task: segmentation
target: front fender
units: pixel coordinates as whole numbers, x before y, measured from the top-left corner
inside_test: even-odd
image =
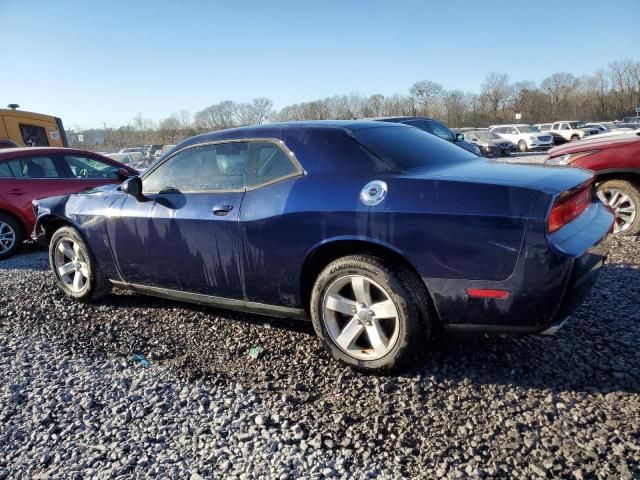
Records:
[[[67,217],[66,212],[66,205],[70,195],[64,195],[62,196],[51,197],[38,200],[33,200],[32,204],[34,212],[35,224],[31,237],[42,245],[46,245],[49,237],[46,233],[46,225],[54,220],[70,224],[76,226],[72,220]]]

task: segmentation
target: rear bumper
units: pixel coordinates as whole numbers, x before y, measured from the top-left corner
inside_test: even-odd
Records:
[[[500,332],[530,334],[541,333],[551,334],[558,330],[566,319],[589,293],[606,258],[609,246],[609,232],[613,219],[612,213],[601,204],[594,202],[581,217],[552,235],[547,236],[543,222],[530,229],[516,267],[510,278],[499,282],[460,280],[434,281],[430,279],[424,279],[444,327],[451,330],[487,332]],[[509,294],[506,299],[486,298],[470,298],[466,292],[467,288],[506,290]]]

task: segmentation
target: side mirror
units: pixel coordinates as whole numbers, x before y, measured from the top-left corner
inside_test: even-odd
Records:
[[[121,187],[122,191],[128,195],[137,196],[141,195],[142,191],[142,180],[138,177],[132,177],[122,183]]]
[[[125,179],[129,178],[131,174],[130,173],[129,171],[123,168],[119,168],[121,169],[118,169],[117,174],[119,178]]]
[[[464,141],[464,135],[462,133],[458,133],[456,134],[455,135],[455,142],[460,142]]]

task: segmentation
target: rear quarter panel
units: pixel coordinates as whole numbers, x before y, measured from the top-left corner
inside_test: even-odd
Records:
[[[429,180],[395,176],[377,177],[387,182],[389,191],[384,201],[377,206],[367,207],[358,199],[362,187],[374,177],[359,175],[316,174],[283,182],[246,193],[240,213],[241,230],[244,246],[245,287],[248,300],[300,307],[300,269],[306,257],[322,244],[342,240],[364,240],[391,248],[406,258],[423,278],[457,278],[499,280],[508,278],[513,271],[521,248],[528,215],[537,193],[523,188],[450,180]]]

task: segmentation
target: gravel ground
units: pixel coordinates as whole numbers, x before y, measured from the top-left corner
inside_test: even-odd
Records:
[[[372,377],[358,374],[331,361],[307,323],[214,310],[118,291],[95,304],[82,305],[65,298],[53,285],[44,251],[29,246],[0,267],[0,478],[178,478],[418,478],[640,478],[640,238],[614,240],[610,258],[592,295],[557,336],[439,336],[423,364],[401,375]],[[264,349],[254,360],[248,353],[255,345]],[[134,357],[137,353],[150,361],[149,367]]]

